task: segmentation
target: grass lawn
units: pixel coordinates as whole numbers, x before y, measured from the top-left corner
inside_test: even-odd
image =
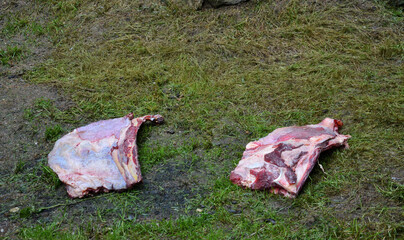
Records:
[[[56,89],[70,102],[61,108],[59,100],[37,95],[33,104],[16,114],[24,119],[26,139],[23,145],[39,152],[34,156],[27,151],[15,150],[1,161],[15,163],[13,168],[3,170],[0,179],[0,228],[7,226],[5,238],[40,239],[353,239],[398,239],[404,236],[404,164],[403,160],[404,118],[404,16],[402,10],[391,8],[379,1],[299,1],[295,0],[255,1],[217,9],[206,7],[199,11],[185,10],[164,1],[128,1],[36,0],[28,3],[4,4],[0,17],[0,35],[1,79],[11,79],[16,70],[28,62],[34,64],[19,75],[32,84]],[[82,199],[69,199],[61,183],[47,165],[47,155],[58,138],[77,127],[98,120],[123,116],[131,111],[135,116],[162,114],[167,122],[160,126],[147,125],[141,128],[138,144],[144,182],[133,189],[122,193],[108,193]],[[344,121],[341,133],[351,135],[350,148],[327,151],[319,159],[325,170],[315,167],[297,199],[288,199],[262,191],[243,189],[230,182],[229,175],[239,161],[247,143],[267,135],[276,128],[294,125],[316,124],[327,116]],[[8,210],[14,207],[20,208],[15,213]]]

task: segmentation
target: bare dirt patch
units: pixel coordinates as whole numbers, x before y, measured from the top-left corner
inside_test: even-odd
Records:
[[[42,98],[52,100],[58,108],[63,109],[69,104],[69,101],[58,93],[57,89],[47,86],[35,85],[28,83],[20,77],[15,75],[1,76],[0,94],[1,96],[0,107],[1,120],[0,125],[2,129],[0,132],[0,144],[1,174],[8,174],[12,172],[19,159],[26,161],[33,159],[38,159],[43,151],[43,147],[44,129],[43,125],[38,127],[37,133],[33,133],[29,126],[28,120],[24,118],[24,111],[32,107],[37,100]]]

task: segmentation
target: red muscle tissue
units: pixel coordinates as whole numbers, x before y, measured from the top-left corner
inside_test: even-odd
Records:
[[[90,193],[100,192],[107,192],[111,190],[120,190],[129,188],[142,180],[137,153],[136,137],[141,124],[148,120],[157,123],[163,123],[163,118],[159,115],[149,115],[137,118],[134,118],[133,114],[129,114],[124,117],[99,121],[76,129],[64,136],[56,142],[54,147],[48,156],[48,161],[49,165],[57,174],[62,182],[66,184],[68,194],[72,197],[82,197]]]
[[[253,142],[248,143],[242,158],[235,170],[231,172],[230,179],[232,182],[241,186],[253,189],[271,189],[271,192],[283,195],[289,197],[296,197],[314,166],[321,152],[331,148],[342,146],[348,148],[347,140],[352,136],[346,135],[342,135],[338,133],[338,128],[342,126],[342,121],[327,118],[318,124],[314,125],[285,127],[277,129],[265,137]]]

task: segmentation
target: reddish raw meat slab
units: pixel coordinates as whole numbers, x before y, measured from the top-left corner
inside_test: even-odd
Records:
[[[334,147],[344,146],[348,148],[347,140],[352,136],[346,135],[342,135],[338,133],[338,128],[343,125],[341,121],[327,118],[318,124],[314,125],[285,127],[277,129],[265,137],[253,142],[248,143],[242,158],[235,170],[231,172],[230,179],[232,182],[241,186],[253,189],[271,189],[271,192],[289,197],[296,197],[314,166],[321,152]]]
[[[129,188],[142,180],[137,153],[136,137],[141,124],[148,120],[157,123],[163,123],[163,118],[159,115],[149,115],[137,118],[131,113],[124,117],[99,121],[76,129],[64,136],[56,142],[53,149],[48,156],[48,164],[57,174],[62,182],[66,184],[68,194],[72,197],[82,197],[90,193],[94,193],[100,191],[107,192],[111,190],[120,190]]]

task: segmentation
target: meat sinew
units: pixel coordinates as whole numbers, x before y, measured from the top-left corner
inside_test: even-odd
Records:
[[[314,166],[321,152],[334,147],[344,146],[345,148],[349,147],[346,141],[352,136],[346,135],[342,135],[338,133],[338,128],[343,125],[341,121],[327,118],[318,124],[314,125],[285,127],[277,129],[265,137],[253,142],[248,143],[242,158],[235,170],[231,172],[230,179],[235,184],[253,189],[271,189],[271,192],[293,198],[296,197]]]
[[[137,153],[136,137],[141,124],[148,120],[157,123],[163,123],[163,118],[159,115],[149,115],[137,118],[131,113],[124,117],[99,121],[76,129],[64,136],[56,142],[54,147],[48,156],[48,161],[49,165],[57,174],[62,182],[66,184],[68,194],[72,197],[82,197],[90,193],[94,193],[100,191],[107,192],[111,190],[120,190],[129,188],[142,180]]]

